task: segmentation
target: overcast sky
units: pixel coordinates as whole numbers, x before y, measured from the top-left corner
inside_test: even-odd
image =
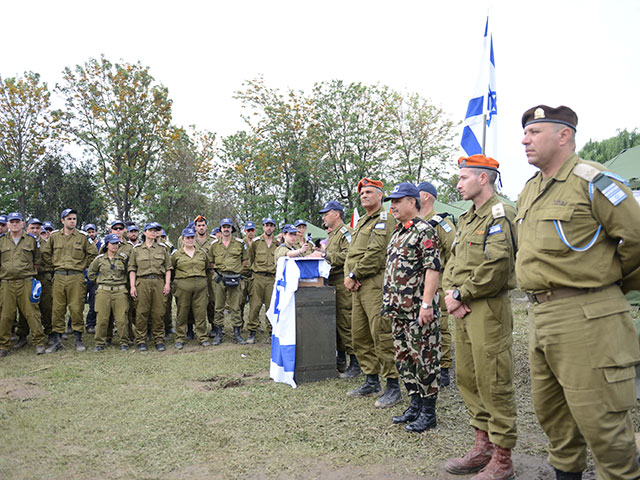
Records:
[[[600,140],[613,136],[618,129],[640,128],[640,74],[639,49],[640,0],[587,1],[540,0],[536,2],[463,0],[446,2],[420,1],[234,1],[169,1],[115,0],[104,2],[58,0],[3,3],[3,18],[0,75],[6,78],[32,69],[52,86],[61,80],[61,70],[102,54],[113,61],[139,62],[150,67],[152,75],[168,88],[174,103],[174,124],[215,131],[222,137],[243,128],[240,103],[231,97],[244,81],[262,74],[270,87],[310,90],[315,82],[334,79],[384,84],[401,91],[418,92],[443,108],[454,121],[462,121],[474,85],[486,14],[490,11],[496,61],[499,129],[497,159],[501,165],[505,192],[514,199],[534,170],[527,165],[522,144],[521,114],[535,104],[568,105],[578,113],[578,148],[590,139]]]

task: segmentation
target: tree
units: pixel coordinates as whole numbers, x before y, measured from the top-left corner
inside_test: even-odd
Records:
[[[77,65],[73,70],[68,67],[64,69],[64,83],[57,89],[65,97],[67,109],[66,127],[80,145],[84,146],[86,154],[96,161],[102,188],[115,207],[118,218],[128,220],[144,194],[149,181],[158,167],[162,151],[170,142],[175,131],[170,128],[172,103],[164,86],[155,84],[148,67],[128,63],[114,64],[102,57],[98,60],[92,58],[83,65]]]
[[[618,128],[616,136],[601,141],[589,140],[578,154],[581,158],[601,163],[604,163],[612,159],[624,150],[640,145],[640,133],[635,129],[630,132],[625,129],[621,131]]]
[[[0,78],[0,182],[2,190],[2,206],[4,210],[17,210],[27,215],[28,184],[42,162],[48,148],[52,146],[60,129],[60,113],[51,110],[50,93],[46,83],[40,82],[39,73],[25,72],[24,77]]]
[[[462,196],[457,189],[457,185],[459,181],[459,175],[456,173],[447,178],[442,178],[439,183],[438,190],[438,199],[442,202],[447,204],[463,200]]]

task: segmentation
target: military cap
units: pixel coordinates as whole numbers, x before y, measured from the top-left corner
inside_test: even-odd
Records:
[[[24,221],[24,219],[21,213],[17,212],[12,212],[7,215],[7,221],[15,220]]]
[[[212,231],[210,235],[210,236],[214,236],[221,231],[219,227],[215,227]]]
[[[110,244],[120,243],[121,241],[118,236],[117,234],[107,234],[106,236],[105,234],[104,241],[106,243],[112,243]]]
[[[382,192],[383,182],[376,180],[372,180],[368,178],[364,177],[359,182],[357,188],[358,193],[360,193],[361,189],[364,187],[372,187],[376,188]]]
[[[195,237],[195,230],[192,228],[186,227],[188,228],[183,229],[181,233],[182,236],[185,237]]]
[[[97,230],[96,226],[95,225],[90,223],[85,225],[84,230],[85,232],[89,230],[90,229]]]
[[[39,218],[33,217],[27,223],[27,225],[38,224],[43,225],[43,222],[38,219]]]
[[[256,229],[256,224],[252,221],[248,221],[245,223],[244,230]]]
[[[282,232],[286,234],[293,233],[297,234],[298,232],[296,227],[289,224],[283,227]]]
[[[143,231],[147,232],[145,231],[152,229],[160,229],[156,222],[150,222],[146,224],[145,225]]]
[[[112,229],[117,225],[122,225],[123,229],[125,228],[125,225],[123,221],[119,220],[116,220],[111,223],[110,228]]]
[[[204,222],[206,225],[208,222],[206,217],[202,215],[198,215],[193,221],[194,225],[198,222]]]
[[[45,221],[43,224],[43,228],[46,230],[51,230],[51,231],[55,230],[55,228],[52,222],[48,221]]]
[[[419,184],[418,183],[417,187],[420,192],[425,192],[430,194],[435,198],[437,198],[437,191],[435,187],[429,182],[423,182]]]
[[[127,231],[129,232],[134,231],[139,231],[138,227],[135,225],[131,225],[127,227]]]
[[[166,237],[167,235],[164,229],[161,228],[160,235]]]
[[[195,229],[195,224],[196,222],[194,221],[192,221],[188,223],[185,228],[190,228]]]
[[[384,200],[387,201],[393,199],[401,198],[406,197],[411,197],[419,199],[419,192],[418,188],[414,185],[408,182],[404,182],[395,186],[391,194],[387,196]]]
[[[6,224],[7,222],[7,216],[3,214],[4,215],[0,215],[0,224]]]
[[[61,219],[63,219],[67,217],[69,215],[73,213],[75,213],[77,216],[77,211],[74,209],[68,208],[64,210],[63,210],[61,214]]]
[[[294,226],[297,227],[301,225],[305,225],[306,227],[307,223],[303,219],[299,219],[295,221]]]
[[[220,222],[220,227],[225,226],[223,225],[233,226],[233,222],[231,218],[223,218]]]
[[[476,154],[469,157],[460,157],[458,161],[459,168],[478,168],[490,170],[498,171],[499,163],[495,159],[485,156],[481,154]]]
[[[270,223],[274,225],[275,227],[276,223],[271,217],[264,217],[262,220],[262,224],[264,225]]]
[[[335,200],[330,200],[332,201],[327,202],[324,206],[319,212],[321,214],[325,213],[329,211],[334,210],[344,212],[344,208],[342,206],[339,202]]]
[[[556,123],[568,126],[575,131],[578,121],[577,114],[571,109],[565,106],[561,106],[554,108],[544,105],[538,105],[527,110],[522,117],[522,124],[523,128],[530,124],[545,122]]]

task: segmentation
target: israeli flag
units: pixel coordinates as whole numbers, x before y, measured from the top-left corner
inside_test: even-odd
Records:
[[[295,260],[300,272],[300,279],[314,279],[320,277],[328,278],[331,267],[324,259],[316,257],[302,257]]]
[[[475,154],[483,154],[497,159],[497,102],[495,72],[495,64],[492,35],[489,28],[489,17],[487,16],[486,24],[484,33],[482,54],[480,58],[480,67],[476,85],[472,97],[469,102],[464,122],[461,144],[468,157]]]
[[[276,381],[286,383],[296,389],[297,385],[294,380],[296,340],[295,293],[298,288],[298,283],[300,276],[300,271],[295,261],[285,256],[278,259],[275,280],[270,307],[266,314],[272,325],[272,337],[270,371],[270,377]]]

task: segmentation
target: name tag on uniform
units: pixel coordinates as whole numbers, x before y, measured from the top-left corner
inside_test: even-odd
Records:
[[[377,223],[374,228],[375,229],[385,229],[386,226],[385,223]]]
[[[488,232],[488,235],[499,233],[503,230],[501,230],[501,225],[499,224],[497,225],[495,225],[491,226]]]

